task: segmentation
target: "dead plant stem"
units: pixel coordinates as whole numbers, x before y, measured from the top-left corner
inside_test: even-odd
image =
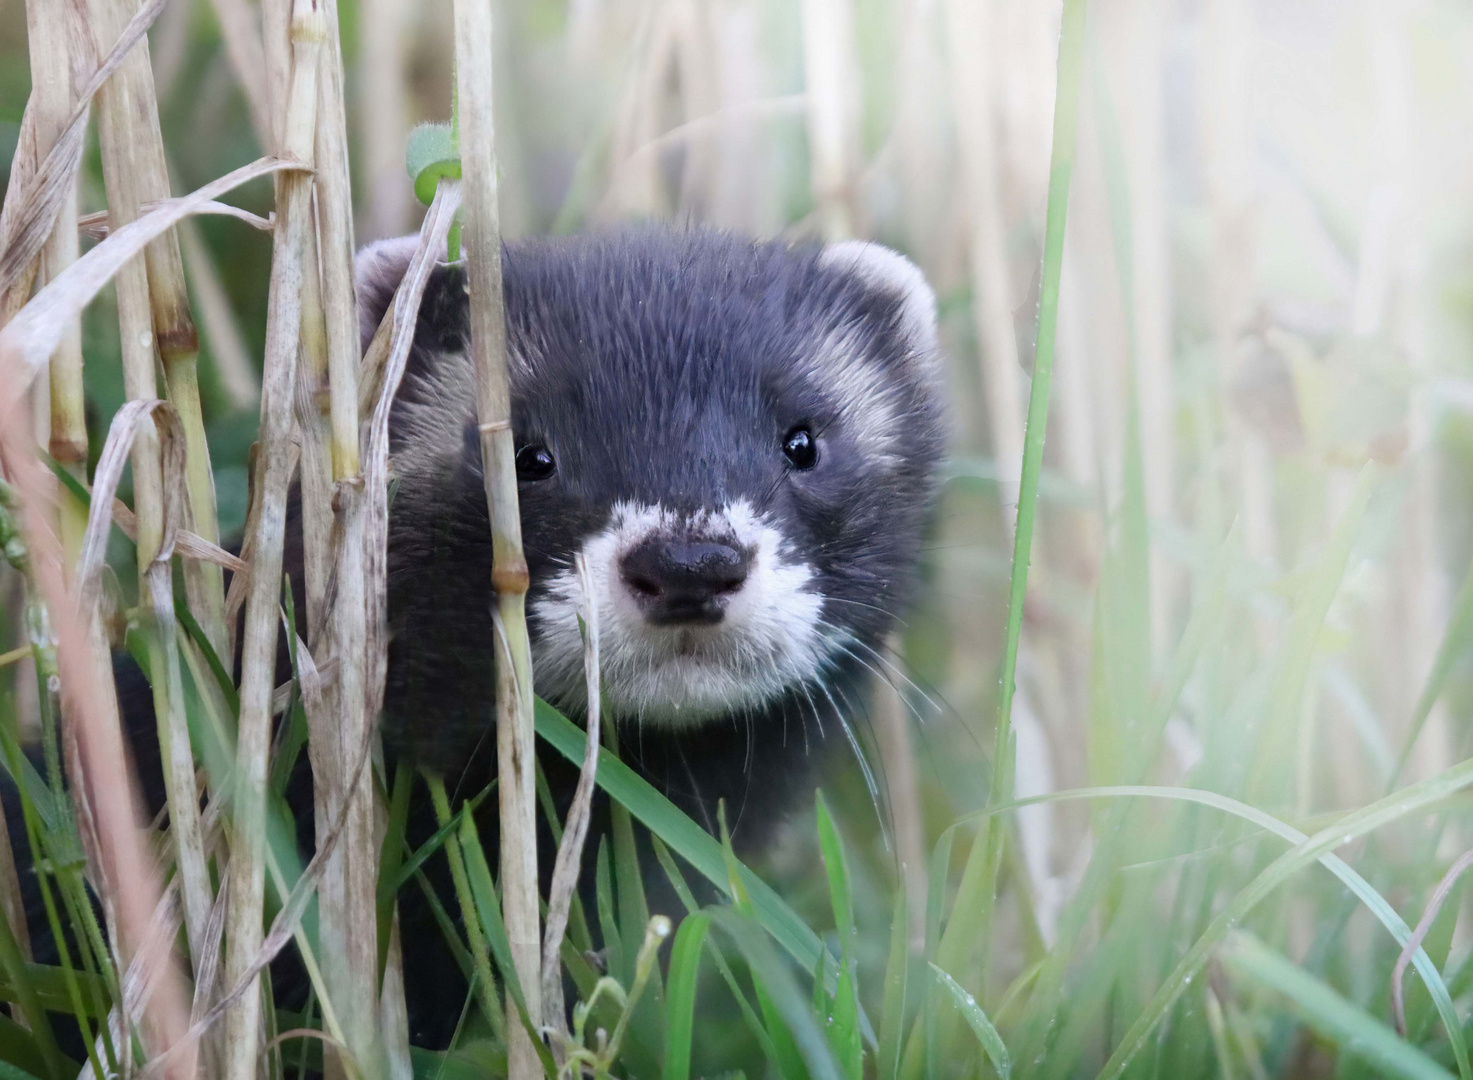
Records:
[[[51,0],[27,0],[27,25],[33,86],[36,160],[40,163],[60,139],[69,122],[75,99],[71,76],[74,42],[69,40],[65,5]],[[72,475],[86,482],[87,451],[80,320],[69,320],[51,357],[49,453]],[[42,280],[52,280],[76,260],[79,252],[76,179],[72,179],[42,253]],[[86,514],[73,498],[58,492],[60,533],[67,567],[73,566],[80,547]]]
[[[213,895],[200,827],[194,765],[185,713],[173,607],[171,559],[159,557],[163,538],[164,482],[159,441],[152,425],[142,425],[133,446],[137,566],[152,605],[154,646],[150,651],[150,673],[170,814],[170,834],[182,889],[185,922],[192,954],[202,955]],[[138,159],[150,145],[143,113],[154,116],[153,136],[159,137],[145,42],[140,42],[100,91],[99,130],[111,223],[116,227],[137,219],[151,175]],[[116,280],[125,390],[130,401],[156,399],[154,318],[150,305],[151,276],[144,259],[135,259],[122,268]],[[131,17],[126,0],[94,0],[91,6],[93,28],[106,42],[117,38]]]
[[[531,659],[525,612],[528,571],[523,551],[510,417],[493,104],[493,20],[490,0],[455,0],[455,34],[472,358],[477,374],[477,401],[484,482],[492,534],[493,556],[492,580],[509,663],[498,663],[496,690],[502,904],[513,960],[525,996],[528,1017],[534,1029],[541,1027],[539,902],[535,821],[534,750]],[[511,1080],[531,1080],[541,1074],[541,1063],[507,996],[508,1073]]]
[[[261,509],[252,537],[252,569],[247,591],[241,679],[241,704],[237,750],[236,809],[230,866],[231,902],[227,925],[226,983],[234,984],[252,965],[262,944],[264,805],[277,642],[277,612],[281,582],[286,499],[291,457],[291,409],[300,329],[303,259],[311,216],[312,177],[296,171],[278,183],[278,206],[268,310],[256,483]],[[309,0],[295,0],[291,24],[292,65],[281,155],[304,164],[312,163],[317,101],[318,56],[325,33],[324,19]],[[255,989],[245,992],[227,1013],[223,1069],[224,1080],[254,1080],[261,998]]]

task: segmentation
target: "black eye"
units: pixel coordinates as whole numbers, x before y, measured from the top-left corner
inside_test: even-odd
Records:
[[[800,426],[789,432],[783,440],[783,452],[794,466],[802,471],[813,468],[817,461],[817,443],[808,427]]]
[[[517,450],[515,461],[517,477],[520,482],[531,483],[547,479],[556,472],[556,463],[550,451],[542,444],[525,445]]]

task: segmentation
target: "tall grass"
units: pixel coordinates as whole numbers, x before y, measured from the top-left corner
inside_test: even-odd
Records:
[[[787,1080],[1108,1077],[1472,1076],[1473,952],[1457,865],[1469,839],[1466,746],[1473,594],[1468,565],[1468,176],[1469,13],[1443,0],[1279,11],[1242,1],[1033,4],[1013,0],[585,3],[537,0],[329,3],[37,1],[0,7],[0,148],[11,165],[0,233],[0,760],[18,793],[24,827],[0,839],[0,1074],[51,1080],[79,1075],[442,1077],[777,1075]],[[637,211],[801,236],[872,235],[916,257],[940,294],[956,440],[919,603],[882,670],[870,771],[834,764],[819,796],[753,866],[691,819],[529,690],[495,237],[597,225]],[[500,733],[582,766],[615,806],[611,832],[585,838],[597,901],[585,907],[563,873],[543,942],[528,835],[535,815],[533,757],[503,747],[501,867],[487,862],[473,809],[494,796],[376,767],[372,726],[383,684],[388,402],[402,372],[419,293],[463,199],[503,640]],[[348,270],[355,204],[364,237],[400,222],[412,187],[383,163],[406,139],[398,113],[442,121],[458,101],[458,143],[438,146],[419,255],[363,364]],[[394,905],[405,889],[425,894],[471,987],[449,1052],[411,1046]],[[166,818],[138,827],[106,654],[132,650],[153,687],[170,791]],[[295,475],[305,492],[309,575],[300,613],[280,575],[285,490]],[[305,751],[318,793],[316,846],[305,866],[284,806],[285,781]],[[298,951],[312,988],[301,1013],[278,1003],[265,964],[281,948]],[[652,910],[639,851],[652,852],[679,910]],[[412,799],[434,806],[440,829],[411,849],[404,822]],[[225,196],[274,219],[269,239],[230,219]],[[274,686],[277,634],[289,644],[294,678]],[[44,910],[26,919],[18,891],[33,874]],[[443,859],[455,889],[435,895],[424,872]],[[551,819],[553,833],[577,851],[583,822]],[[155,54],[113,47],[151,24]]]

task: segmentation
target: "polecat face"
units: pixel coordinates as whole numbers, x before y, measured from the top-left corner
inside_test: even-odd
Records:
[[[613,717],[682,726],[759,709],[797,691],[816,693],[839,660],[878,645],[911,591],[921,532],[942,452],[933,295],[917,269],[899,255],[869,243],[796,250],[712,232],[640,231],[511,245],[503,257],[523,539],[532,576],[528,605],[537,691],[565,709],[583,705],[584,682],[574,555],[587,555],[599,611],[603,692]],[[418,684],[455,677],[442,653],[455,652],[458,667],[489,666],[490,641],[474,642],[476,627],[489,625],[489,562],[461,268],[447,265],[432,280],[393,421],[393,466],[399,481],[391,514],[391,618],[399,581],[398,638],[430,634],[438,644],[410,647],[400,660],[419,671]],[[412,240],[377,245],[359,256],[359,286],[367,326],[375,325],[412,249]],[[411,597],[428,588],[441,615]]]

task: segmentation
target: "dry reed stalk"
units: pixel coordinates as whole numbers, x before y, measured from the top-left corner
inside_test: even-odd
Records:
[[[169,200],[113,233],[36,294],[0,332],[0,415],[8,415],[62,340],[68,319],[79,317],[81,311],[116,274],[152,240],[194,213],[208,213],[216,198],[253,179],[278,172],[302,170],[301,164],[273,158],[261,158],[237,169],[183,197]]]
[[[953,116],[955,120],[968,208],[972,219],[969,252],[973,297],[971,306],[981,363],[992,446],[998,472],[1004,520],[1011,536],[1015,523],[1024,440],[1022,378],[1013,321],[1006,242],[999,184],[999,167],[990,60],[996,49],[986,17],[991,5],[970,0],[946,0]]]
[[[364,165],[366,204],[364,223],[369,237],[397,236],[403,229],[412,209],[412,193],[405,176],[404,147],[409,115],[406,58],[412,37],[406,16],[412,9],[396,0],[361,0],[358,26],[360,37],[357,122],[358,139]]]
[[[37,132],[27,135],[24,123],[16,158],[25,166],[28,147],[37,161],[21,188],[8,192],[7,206],[0,219],[5,222],[6,244],[0,255],[0,290],[10,290],[46,244],[56,221],[73,189],[85,145],[86,125],[92,98],[126,57],[164,7],[164,0],[149,0],[129,22],[101,65],[91,72],[69,112],[58,139],[43,153]],[[32,126],[38,128],[39,103],[33,100],[26,110]],[[91,53],[91,34],[78,41],[79,48]]]
[[[364,357],[362,386],[380,386],[362,437],[362,482],[345,481],[338,487],[344,514],[367,518],[361,523],[346,519],[341,532],[357,531],[363,536],[361,574],[366,620],[364,643],[356,652],[366,658],[362,679],[365,722],[376,716],[381,706],[387,667],[387,645],[388,419],[412,346],[420,302],[439,251],[443,251],[460,202],[460,183],[442,181],[421,226],[418,244],[379,331]],[[396,1080],[409,1072],[407,1014],[404,1002],[396,913],[379,1008],[389,1071]],[[352,901],[351,887],[362,887],[364,877],[377,872],[375,843],[356,869],[359,879],[343,889],[347,900]],[[340,688],[339,697],[345,716],[357,694]],[[458,866],[458,847],[451,847],[452,864]],[[365,924],[376,929],[376,918],[370,915]],[[471,922],[473,948],[479,933]]]
[[[405,990],[399,915],[395,909],[384,967],[383,984],[378,1015],[380,1034],[384,1044],[387,1080],[412,1080],[413,1074]]]
[[[53,0],[28,0],[26,7],[28,40],[35,104],[34,120],[37,158],[42,159],[63,140],[72,117],[74,98],[72,79],[73,54],[78,43],[70,38],[66,6]],[[49,392],[50,416],[48,449],[52,457],[76,478],[86,481],[87,446],[80,321],[70,321],[51,360]],[[78,258],[76,178],[74,173],[64,181],[56,199],[57,210],[44,243],[42,280],[53,280]],[[72,565],[79,549],[85,514],[72,498],[61,495],[59,522],[68,567]]]
[[[294,397],[297,442],[301,453],[297,469],[302,547],[305,635],[309,654],[325,658],[329,631],[325,610],[332,561],[333,503],[330,434],[327,412],[327,339],[322,303],[314,202],[304,242],[300,334]],[[309,734],[307,747],[313,775],[314,820],[320,837],[334,819],[340,770],[348,764],[340,759],[335,721],[337,689],[333,686],[302,696]],[[339,963],[344,951],[339,913],[341,906],[330,870],[320,888],[321,943],[327,998],[337,1010],[343,1006],[339,994],[346,990]],[[332,1044],[324,1044],[324,1067],[329,1080],[340,1080],[345,1071]]]
[[[584,553],[575,556],[575,570],[579,587],[579,618],[582,624],[587,709],[585,754],[556,855],[550,886],[541,962],[542,1005],[550,1029],[567,1037],[562,982],[561,948],[580,871],[588,827],[599,749],[601,712],[598,609],[590,568]],[[554,1040],[554,1054],[563,1055],[561,1042]]]
[[[345,837],[324,873],[322,919],[325,934],[331,931],[342,947],[329,968],[330,980],[336,972],[336,1002],[345,1019],[349,1049],[361,1065],[383,1059],[376,1027],[378,842],[375,791],[370,772],[342,773],[354,747],[373,734],[380,699],[377,688],[369,694],[367,562],[371,520],[360,462],[359,370],[361,339],[353,276],[354,242],[343,68],[336,0],[322,0],[328,34],[325,66],[319,81],[319,119],[316,136],[319,253],[329,391],[331,472],[338,515],[332,559],[336,591],[331,618],[332,654],[338,662],[332,729],[320,743],[330,752],[312,757],[314,776],[324,775],[333,796],[332,811],[346,813]]]
[[[148,246],[146,254],[147,278],[126,274],[120,284],[126,290],[144,289],[144,311],[152,312],[152,325],[142,312],[120,316],[132,320],[124,339],[124,349],[151,349],[157,345],[171,399],[180,414],[189,443],[190,499],[196,533],[215,543],[220,536],[215,515],[215,488],[199,395],[199,335],[194,327],[177,239],[169,232]],[[138,28],[139,42],[116,60],[116,68],[109,77],[112,120],[117,135],[111,138],[113,165],[109,189],[126,188],[122,202],[112,206],[112,227],[134,219],[144,204],[169,198],[169,180],[147,47]],[[224,647],[224,586],[218,566],[207,563],[187,563],[183,573],[191,608],[217,649]],[[163,6],[150,2],[139,9],[131,0],[90,0],[90,14],[100,46],[113,40],[126,41],[142,17],[152,22]],[[137,345],[147,333],[148,345]]]
[[[0,207],[0,255],[7,253],[10,246],[11,222],[20,200],[20,194],[33,178],[38,164],[35,142],[34,111],[34,98],[29,98],[23,119],[3,203]],[[0,286],[0,328],[4,327],[26,302],[40,273],[42,257],[38,254],[29,259],[14,282],[8,286]],[[32,385],[32,420],[35,440],[39,444],[48,443],[50,434],[50,414],[49,385],[42,380]]]
[[[235,217],[261,231],[268,232],[272,231],[274,224],[271,216],[262,217],[239,207],[223,203],[213,203],[205,212]],[[84,215],[78,219],[79,232],[84,236],[99,241],[109,236],[109,211],[103,210]],[[141,209],[145,211],[154,209],[167,199],[160,199],[142,203]]]
[[[170,400],[178,413],[186,435],[190,502],[194,531],[209,542],[219,543],[213,475],[206,438],[198,382],[198,332],[192,316],[178,239],[172,230],[150,244],[145,253],[154,336]],[[137,170],[139,203],[169,199],[171,191],[146,38],[138,44],[113,78],[113,84],[125,83],[129,110],[120,136],[129,152],[128,168]],[[223,577],[218,565],[188,561],[183,568],[189,606],[217,650],[224,648]],[[121,34],[137,5],[134,0],[94,0],[94,9],[104,18],[98,23]],[[187,921],[194,927],[195,913],[186,901]]]
[[[346,1046],[341,1026],[330,999],[323,995],[323,982],[315,961],[315,953],[301,926],[302,917],[319,885],[326,865],[343,833],[347,814],[342,814],[332,825],[318,849],[290,890],[275,857],[268,854],[268,862],[275,886],[288,894],[260,947],[240,976],[215,1005],[194,1020],[188,1031],[189,1038],[197,1038],[244,999],[248,999],[257,992],[256,980],[290,940],[296,941],[313,988],[317,993],[327,1037],[335,1045]],[[367,767],[374,740],[366,736],[352,752],[348,775],[355,775]],[[309,669],[304,671],[303,692],[309,694],[322,685],[319,676]],[[167,1054],[151,1063],[151,1070],[161,1064],[169,1064],[171,1055]],[[298,646],[310,662],[304,642]],[[228,891],[228,879],[222,895]]]
[[[455,0],[455,34],[464,206],[464,231],[469,292],[470,353],[477,372],[477,403],[484,482],[493,543],[492,583],[497,596],[496,614],[504,635],[504,653],[497,667],[497,726],[502,904],[512,955],[533,1029],[541,1027],[539,902],[535,821],[533,679],[524,605],[529,579],[522,543],[511,418],[502,276],[493,100],[493,20],[490,0]],[[508,995],[508,1073],[511,1080],[531,1080],[541,1074],[540,1061]]]
[[[31,184],[40,163],[36,143],[35,117],[38,99],[33,95],[28,98],[20,129],[15,152],[12,158],[5,194],[0,206],[0,255],[8,256],[17,222],[18,213],[23,194]],[[4,326],[24,304],[29,297],[40,267],[40,254],[28,259],[15,281],[8,285],[0,285],[0,327]],[[49,432],[37,435],[40,440],[49,439]]]
[[[820,229],[825,239],[836,240],[856,235],[857,215],[854,184],[860,153],[860,86],[853,0],[802,0],[803,53],[808,113],[808,132],[811,178]]]
[[[241,680],[234,830],[230,866],[231,902],[226,931],[226,981],[232,984],[246,977],[261,947],[264,886],[264,800],[271,729],[271,704],[277,647],[277,613],[281,586],[286,499],[291,455],[293,394],[300,330],[304,251],[311,222],[312,177],[307,172],[293,172],[279,181],[268,314],[255,485],[261,509],[252,534],[252,569],[247,587]],[[324,19],[309,0],[294,0],[289,33],[293,59],[283,124],[282,157],[307,166],[313,161],[317,105],[318,57],[326,30]],[[255,1074],[260,1004],[256,975],[250,979],[251,988],[227,1011],[223,1063],[224,1080],[251,1080]]]
[[[327,412],[327,344],[318,263],[317,232],[314,221],[307,229],[304,242],[300,337],[293,402],[300,456],[298,470],[303,552],[303,581],[305,597],[305,638],[316,655],[326,655],[321,649],[325,628],[324,612],[330,569],[330,539],[332,528],[332,477]],[[329,806],[330,785],[313,787],[320,812]]]
[[[296,5],[277,2],[262,4],[260,10],[264,99],[267,107],[265,145],[277,154],[283,152],[292,76],[294,69],[291,29],[296,15]]]
[[[171,560],[163,553],[165,490],[161,447],[150,426],[140,429],[133,449],[137,566],[152,606],[155,647],[150,654],[150,672],[171,822],[170,834],[183,893],[185,922],[192,951],[200,948],[214,898],[200,830],[194,763],[186,720],[174,618]],[[149,146],[142,114],[155,115],[145,42],[140,42],[99,92],[99,135],[112,224],[117,227],[137,219],[147,191],[144,186],[153,177],[139,159]],[[144,256],[127,263],[115,278],[126,397],[134,401],[156,399],[154,322],[150,302],[151,277]],[[105,41],[121,35],[132,15],[112,0],[93,0],[90,12],[93,29]],[[177,465],[184,469],[183,443]],[[211,567],[217,581],[220,569]]]
[[[386,590],[387,561],[389,417],[413,341],[420,302],[439,251],[443,249],[461,200],[461,183],[442,180],[421,225],[417,246],[378,332],[365,355],[365,382],[380,385],[363,437],[363,487],[369,498],[368,545],[366,549],[365,594],[373,607],[368,620],[365,650],[369,660],[366,684],[368,715],[375,715],[381,705],[386,675],[388,634]],[[381,369],[376,379],[371,372]]]
[[[245,409],[257,405],[258,386],[249,353],[230,299],[221,281],[214,258],[202,241],[193,222],[185,221],[178,229],[181,251],[190,270],[199,316],[209,342],[209,353],[222,388],[232,409]]]
[[[1424,942],[1434,922],[1460,878],[1473,864],[1473,849],[1463,853],[1447,870],[1432,893],[1415,928],[1405,944],[1394,965],[1390,981],[1392,1013],[1395,1030],[1403,1038],[1407,1037],[1404,995],[1404,977],[1406,969]]]
[[[208,561],[234,572],[242,572],[248,568],[244,561],[217,545],[207,543],[190,530],[180,528],[175,534],[175,549],[178,554],[188,559]],[[138,522],[131,509],[119,499],[115,499],[112,511],[113,521],[128,539],[136,543],[138,535]]]
[[[40,291],[0,332],[0,421],[0,449],[9,457],[24,451],[23,416],[29,389],[64,335],[69,321],[80,317],[81,311],[113,277],[151,241],[193,213],[208,212],[217,197],[250,180],[297,166],[274,159],[264,158],[235,170],[185,197],[168,201],[117,231]],[[180,541],[191,538],[202,553],[208,553],[220,565],[232,565],[231,556],[187,533],[180,533]],[[125,530],[136,527],[130,512],[120,513],[116,501],[111,512]],[[50,473],[42,472],[37,482],[44,490]]]
[[[84,534],[74,592],[64,582],[62,554],[45,515],[49,473],[32,455],[25,425],[14,424],[30,373],[38,366],[28,358],[24,335],[31,320],[17,318],[0,338],[0,367],[20,383],[0,405],[0,459],[23,499],[31,566],[50,613],[58,644],[71,791],[86,846],[107,911],[116,917],[116,940],[124,965],[162,963],[161,982],[146,1005],[143,1026],[155,1051],[175,1054],[168,1076],[182,1078],[194,1076],[194,1044],[187,1038],[188,1014],[182,975],[163,947],[161,956],[149,956],[144,949],[161,894],[158,870],[140,821],[124,749],[107,648],[97,609],[97,570],[109,524],[111,495],[128,452],[133,425],[160,403],[131,403],[118,415],[98,469],[100,492]],[[55,297],[77,273],[60,277],[48,291]],[[61,316],[79,317],[82,303],[64,305]],[[62,326],[51,326],[49,336],[64,334]]]

